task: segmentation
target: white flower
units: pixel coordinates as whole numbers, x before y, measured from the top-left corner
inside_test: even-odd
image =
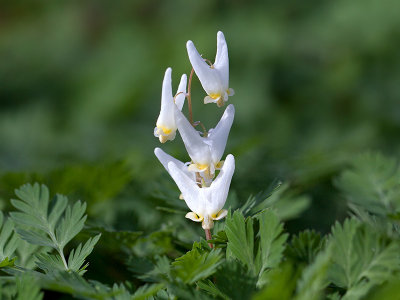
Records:
[[[223,115],[215,128],[210,130],[207,137],[201,137],[198,131],[196,131],[179,109],[175,108],[175,118],[177,126],[187,151],[192,160],[192,164],[189,166],[189,170],[193,172],[199,172],[206,181],[207,185],[214,176],[216,169],[220,169],[222,165],[221,159],[225,149],[229,132],[233,122],[235,110],[233,105],[231,104],[227,106],[227,107]]]
[[[172,92],[171,77],[171,68],[167,68],[164,78],[162,87],[161,104],[161,109],[160,114],[157,120],[156,125],[154,132],[155,137],[158,137],[161,143],[164,143],[168,140],[173,140],[175,137],[177,128],[174,116],[174,110],[176,105],[180,111],[182,109],[186,95],[186,90],[187,76],[183,74],[178,88],[177,93],[174,100]]]
[[[220,30],[217,35],[217,52],[216,54],[215,63],[210,66],[199,54],[192,41],[187,41],[187,48],[189,59],[204,89],[208,95],[204,99],[204,103],[216,103],[220,107],[224,105],[224,102],[228,101],[228,96],[234,96],[234,90],[229,87],[229,65],[228,50],[225,38],[223,33]]]
[[[202,222],[203,229],[211,229],[213,226],[213,220],[219,220],[223,218],[227,215],[227,211],[223,207],[226,201],[231,181],[235,167],[235,161],[233,155],[229,154],[226,158],[224,165],[221,170],[216,179],[211,183],[210,187],[205,187],[201,188],[178,166],[172,161],[168,163],[168,169],[171,176],[174,180],[180,190],[187,205],[192,212],[187,213],[185,217],[197,222]]]

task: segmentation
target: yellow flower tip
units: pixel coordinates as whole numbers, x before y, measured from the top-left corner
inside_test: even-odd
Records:
[[[235,93],[234,89],[230,88],[226,91],[228,95],[229,96],[233,96]]]
[[[217,99],[221,98],[221,94],[217,93],[213,94],[209,94],[209,97],[213,99],[214,100],[219,100]]]
[[[224,209],[223,209],[221,210],[216,214],[211,215],[211,218],[214,220],[220,220],[227,216],[228,211]]]
[[[215,164],[215,169],[218,170],[219,170],[223,167],[224,161],[222,160],[223,161],[219,161],[219,162]]]
[[[163,143],[164,143],[169,140],[174,140],[176,134],[176,130],[171,129],[164,126],[158,125],[157,125],[156,129],[155,127],[154,135],[159,138],[160,142]]]
[[[206,164],[191,164],[188,166],[188,170],[194,172],[202,172],[208,169],[210,167]]]
[[[168,135],[172,133],[172,129],[168,128],[164,126],[156,126],[166,135]]]
[[[185,217],[195,222],[202,222],[204,218],[202,216],[198,215],[197,214],[193,212],[190,212],[186,214]]]
[[[219,99],[218,100],[216,103],[218,107],[223,107],[225,103],[225,101],[221,98]]]
[[[215,93],[207,95],[204,99],[204,104],[213,103],[219,103],[217,102],[221,100],[221,98],[222,98],[220,93]]]
[[[163,143],[167,142],[169,140],[168,136],[160,135],[159,138],[160,142]]]

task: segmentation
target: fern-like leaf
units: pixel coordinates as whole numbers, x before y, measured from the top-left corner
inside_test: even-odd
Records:
[[[87,242],[82,246],[82,244],[79,244],[78,248],[72,250],[69,256],[68,261],[68,266],[71,270],[76,272],[81,275],[82,275],[86,272],[86,268],[88,264],[82,266],[84,263],[87,256],[92,252],[94,247],[97,243],[101,235],[102,234],[98,234],[98,235],[92,238],[89,238]]]
[[[17,249],[19,240],[14,231],[14,227],[13,222],[9,219],[4,222],[4,215],[0,210],[0,267],[13,266],[16,258],[15,255],[15,250]]]
[[[287,255],[296,261],[301,262],[308,264],[312,263],[317,255],[322,249],[325,245],[326,242],[326,238],[321,237],[321,235],[313,230],[306,230],[301,232],[296,236],[293,237],[289,246],[286,251]]]
[[[400,213],[400,169],[395,159],[385,157],[380,154],[367,153],[356,158],[352,164],[352,168],[342,173],[336,182],[336,184],[343,192],[346,196],[349,202],[355,205],[363,207],[368,211],[374,214],[384,216],[389,215],[395,215]]]
[[[208,277],[214,273],[222,261],[220,260],[222,259],[221,250],[214,250],[210,252],[201,250],[197,247],[193,247],[193,249],[182,256],[176,259],[172,264],[172,273],[173,277],[181,279],[185,283],[191,284],[199,280],[204,279]]]
[[[323,251],[322,251],[317,254],[314,262],[306,267],[302,272],[302,276],[297,284],[297,291],[295,299],[298,300],[315,300],[322,299],[322,294],[323,290],[329,283],[327,276],[328,269],[331,262],[331,257],[332,247],[329,247]]]
[[[256,291],[256,286],[257,278],[252,274],[248,270],[239,260],[225,260],[217,271],[213,276],[213,281],[207,280],[196,283],[199,287],[215,297],[217,296],[223,299],[230,299],[235,300],[250,299],[251,295]]]
[[[43,294],[40,290],[40,285],[38,285],[37,281],[33,276],[26,274],[16,277],[17,297],[14,299],[21,300],[27,300],[25,299],[34,300],[39,300],[43,299]]]
[[[360,299],[373,287],[382,283],[389,279],[394,272],[400,270],[400,259],[399,255],[400,249],[399,245],[395,242],[388,243],[382,238],[371,228],[367,228],[355,219],[346,219],[343,225],[336,223],[332,230],[333,235],[331,241],[333,244],[333,264],[330,268],[329,272],[332,282],[338,286],[348,290],[342,299]]]
[[[85,212],[86,204],[78,201],[72,206],[68,205],[68,199],[62,195],[56,195],[50,202],[49,197],[49,191],[47,186],[36,183],[33,185],[27,184],[15,191],[19,199],[11,199],[12,205],[20,211],[10,213],[11,217],[19,226],[17,229],[18,234],[29,243],[53,248],[57,250],[58,255],[43,253],[38,255],[38,266],[46,272],[50,272],[50,270],[62,270],[73,271],[83,274],[85,267],[81,268],[84,260],[93,249],[93,247],[98,240],[99,236],[89,240],[83,247],[80,244],[77,249],[72,251],[68,263],[63,253],[64,248],[83,228],[86,217]]]
[[[276,268],[280,262],[282,258],[285,247],[285,243],[289,235],[283,232],[283,224],[279,220],[277,216],[273,211],[269,210],[265,210],[260,214],[258,216],[260,227],[259,231],[260,241],[260,247],[259,251],[261,259],[261,266],[259,274],[261,274],[268,269]]]
[[[242,215],[240,211],[235,211],[232,216],[229,214],[226,221],[225,231],[228,239],[227,248],[227,258],[237,259],[247,266],[252,273],[256,276],[256,268],[254,262],[254,236],[253,221],[250,217],[245,220],[244,216]]]
[[[160,283],[156,284],[146,285],[139,287],[131,297],[127,299],[136,300],[146,300],[153,296],[157,294],[157,292],[163,288],[164,286],[164,284]]]

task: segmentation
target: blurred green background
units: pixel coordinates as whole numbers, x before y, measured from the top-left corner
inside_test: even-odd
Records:
[[[223,30],[228,43],[230,62],[230,85],[237,93],[228,100],[236,106],[236,114],[226,151],[237,158],[230,200],[237,206],[245,202],[248,196],[267,188],[275,180],[287,182],[293,195],[309,195],[311,203],[301,216],[288,222],[287,230],[294,232],[310,227],[325,233],[334,221],[346,217],[346,204],[332,182],[340,171],[360,152],[375,150],[394,155],[399,152],[400,108],[400,2],[395,0],[311,1],[159,1],[151,0],[129,1],[0,1],[0,204],[7,211],[14,189],[26,182],[39,181],[48,185],[52,191],[67,194],[73,200],[80,198],[88,203],[89,221],[118,229],[148,232],[179,224],[196,231],[199,227],[183,219],[182,215],[166,211],[172,201],[185,212],[185,205],[175,198],[180,194],[174,184],[153,154],[153,149],[161,145],[152,133],[159,110],[162,78],[166,67],[172,67],[174,91],[182,73],[189,74],[191,69],[184,44],[191,38],[202,54],[213,61],[215,56],[217,30]],[[214,127],[224,110],[212,105],[203,105],[204,92],[196,77],[193,82],[194,118],[203,122],[207,128]],[[189,160],[178,134],[176,140],[161,146],[165,151],[184,161]]]

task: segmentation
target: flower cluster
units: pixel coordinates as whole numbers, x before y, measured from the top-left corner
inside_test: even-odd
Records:
[[[174,180],[181,192],[184,200],[191,211],[185,217],[196,222],[202,222],[203,229],[208,230],[212,228],[214,220],[219,220],[225,217],[227,212],[224,208],[235,166],[235,161],[233,155],[227,155],[225,161],[221,160],[224,152],[231,126],[233,122],[235,110],[232,104],[228,105],[223,115],[215,128],[201,133],[194,128],[202,123],[192,121],[192,115],[190,87],[193,71],[197,75],[207,95],[204,99],[204,103],[216,103],[218,107],[222,107],[234,93],[233,89],[229,88],[229,66],[228,49],[223,32],[217,32],[217,51],[215,60],[213,64],[199,54],[192,41],[187,42],[188,56],[193,68],[189,81],[188,92],[186,91],[187,83],[187,75],[182,75],[176,94],[172,94],[171,67],[166,70],[162,86],[161,109],[153,134],[160,139],[161,144],[174,139],[178,129],[191,161],[184,163],[172,157],[159,148],[154,151],[156,156]],[[186,97],[188,101],[190,118],[189,120],[181,113]]]

